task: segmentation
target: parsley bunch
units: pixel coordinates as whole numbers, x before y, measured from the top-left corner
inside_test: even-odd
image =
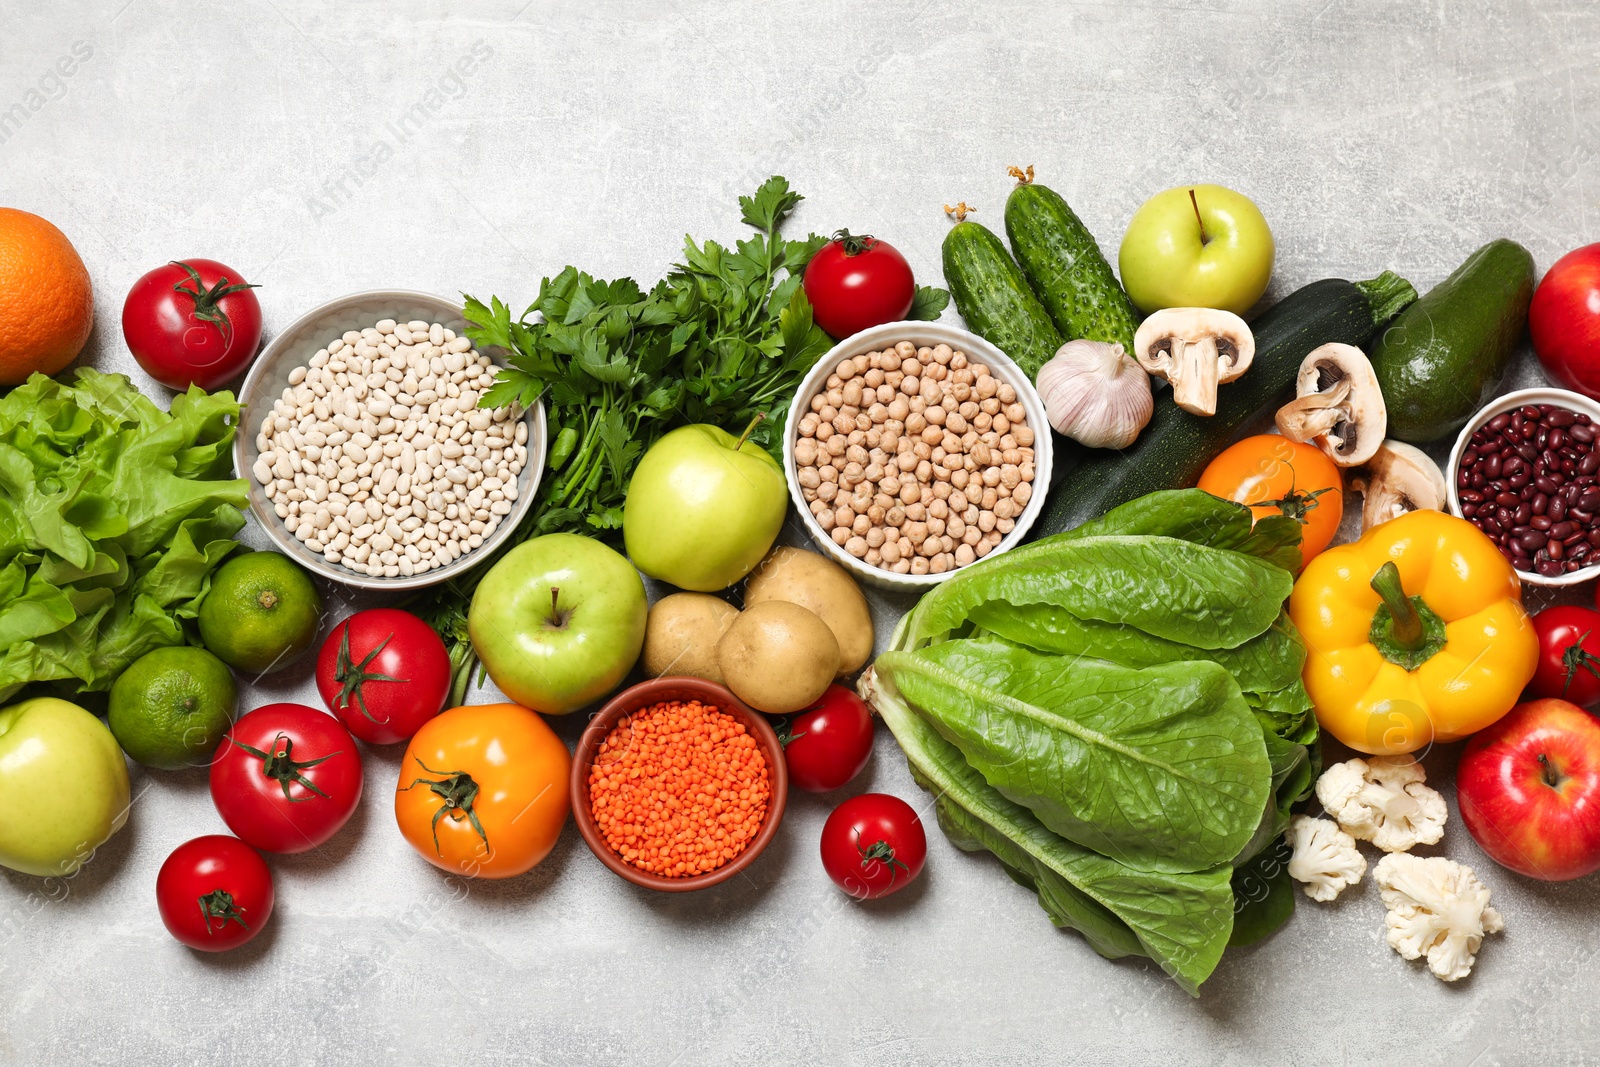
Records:
[[[479,403],[483,407],[545,403],[550,437],[546,468],[534,505],[506,549],[532,536],[565,530],[604,537],[620,528],[625,497],[635,464],[646,449],[667,432],[682,425],[708,422],[736,434],[755,423],[748,436],[781,460],[782,427],[799,380],[834,343],[816,324],[800,282],[805,266],[828,239],[815,233],[794,241],[779,236],[782,222],[804,198],[776,175],[751,196],[740,196],[741,219],[756,232],[732,247],[686,238],[682,261],[647,293],[633,279],[599,280],[571,266],[541,282],[537,299],[515,322],[503,300],[466,298],[467,336],[481,347],[497,346],[509,353],[508,364]],[[458,698],[464,694],[473,659],[466,632],[466,607],[491,558],[460,579],[431,589],[417,608],[451,644]],[[948,301],[947,292],[921,287],[910,315],[936,319]]]

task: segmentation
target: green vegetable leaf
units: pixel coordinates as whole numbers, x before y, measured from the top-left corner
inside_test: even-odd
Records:
[[[1294,573],[1300,569],[1301,524],[1284,516],[1269,516],[1256,523],[1249,507],[1228,501],[1197,489],[1152,492],[1111,510],[1106,515],[1048,540],[1115,535],[1155,535],[1172,537],[1216,548],[1235,550],[1262,558]]]
[[[1040,903],[1055,924],[1079,930],[1100,954],[1113,957],[1138,953],[1147,955],[1192,996],[1218,964],[1234,924],[1228,867],[1187,874],[1162,874],[1137,871],[1052,833],[1029,810],[997,792],[929,722],[909,708],[890,682],[878,677],[873,703],[895,736],[919,784],[935,796],[939,823],[956,846],[970,851],[982,848],[995,854],[1017,880],[1036,889]]]
[[[786,179],[780,176],[772,176],[764,182],[753,196],[740,196],[741,220],[754,229],[770,233],[775,232],[781,223],[805,197],[791,190]]]
[[[910,320],[937,320],[948,305],[951,298],[947,290],[926,286],[917,286],[912,305],[906,316]]]
[[[988,601],[1008,605],[1051,604],[1081,619],[1128,625],[1150,635],[1204,649],[1233,649],[1263,632],[1277,620],[1294,581],[1283,568],[1243,554],[1169,536],[1120,535],[1110,536],[1057,536],[1012,550],[962,570],[919,602],[905,635],[909,648],[943,636],[965,625],[975,607]]]
[[[1280,835],[1272,847],[1264,849],[1252,861],[1234,870],[1231,883],[1235,904],[1235,917],[1228,947],[1239,947],[1258,943],[1277,931],[1294,914],[1296,890],[1287,870],[1291,852]]]
[[[1054,832],[1139,870],[1196,871],[1232,861],[1255,831],[1269,796],[1270,767],[1260,727],[1230,675],[1215,664],[1200,662],[1133,669],[1093,660],[1043,655],[993,639],[948,641],[913,653],[887,652],[877,660],[876,672],[962,752],[970,763],[1007,797],[1027,806]]]

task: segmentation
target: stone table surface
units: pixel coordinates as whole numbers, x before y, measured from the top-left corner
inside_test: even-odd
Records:
[[[415,0],[353,5],[277,0],[200,5],[164,0],[0,1],[0,203],[43,214],[69,233],[92,271],[99,322],[85,358],[169,397],[137,370],[120,339],[119,302],[136,276],[173,257],[216,257],[258,282],[269,335],[320,302],[358,289],[399,287],[530,301],[540,278],[574,262],[598,276],[661,277],[685,235],[737,237],[736,196],[778,172],[806,195],[793,228],[869,230],[896,243],[925,281],[938,282],[944,203],[964,199],[995,224],[1016,163],[1064,194],[1109,250],[1146,196],[1182,181],[1220,181],[1256,199],[1280,242],[1273,296],[1320,277],[1363,278],[1392,267],[1426,288],[1490,237],[1513,236],[1544,266],[1596,235],[1595,116],[1600,109],[1600,7],[1576,0],[1189,0],[961,5],[932,0],[689,3]],[[1478,867],[1509,927],[1485,946],[1471,980],[1448,987],[1385,948],[1379,895],[1370,880],[1331,906],[1308,903],[1266,944],[1229,954],[1195,1000],[1144,961],[1103,962],[1076,934],[1058,931],[989,856],[959,853],[934,830],[922,880],[892,899],[858,906],[832,889],[815,856],[820,825],[838,796],[795,795],[777,840],[744,877],[698,895],[658,895],[627,885],[596,862],[569,825],[553,854],[531,874],[502,884],[445,879],[406,848],[389,814],[399,752],[367,752],[368,791],[351,826],[318,852],[272,859],[280,904],[268,930],[247,948],[218,959],[184,950],[161,929],[152,900],[156,868],[181,840],[222,829],[201,773],[135,773],[131,822],[79,876],[56,884],[0,871],[0,1064],[542,1063],[547,1064],[1502,1064],[1600,1062],[1600,883],[1538,884],[1492,866],[1453,817],[1441,851]],[[886,790],[928,806],[883,730],[868,770],[846,791]],[[315,697],[305,665],[250,688],[243,705]],[[1446,791],[1459,746],[1431,752],[1426,765]],[[877,603],[882,639],[903,604]],[[1539,380],[1526,354],[1514,380]]]

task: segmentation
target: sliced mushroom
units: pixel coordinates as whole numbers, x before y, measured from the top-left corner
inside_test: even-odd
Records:
[[[1340,467],[1360,466],[1371,460],[1383,442],[1388,427],[1385,400],[1370,361],[1358,347],[1330,342],[1312,351],[1301,364],[1297,379],[1297,399],[1278,410],[1275,421],[1282,435],[1298,442],[1314,444]]]
[[[1200,416],[1215,415],[1218,385],[1236,380],[1249,368],[1255,352],[1254,338],[1247,324],[1232,312],[1203,308],[1171,308],[1155,312],[1140,325],[1135,336],[1135,357],[1148,373],[1171,382],[1175,403],[1184,410]]]
[[[1352,479],[1352,488],[1363,494],[1362,525],[1363,531],[1413,510],[1443,510],[1447,499],[1447,484],[1439,467],[1422,450],[1395,440],[1385,440],[1376,450],[1361,476]]]

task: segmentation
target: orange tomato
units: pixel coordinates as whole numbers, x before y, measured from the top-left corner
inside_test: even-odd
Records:
[[[513,703],[455,707],[426,722],[409,743],[401,765],[394,810],[402,834],[421,855],[441,870],[470,877],[502,878],[522,874],[540,862],[551,850],[569,813],[570,756],[564,744],[538,714]]]
[[[1343,486],[1339,468],[1326,455],[1312,445],[1296,442],[1272,433],[1248,437],[1231,446],[1210,463],[1199,479],[1198,488],[1230,501],[1250,505],[1256,520],[1281,513],[1297,519],[1302,523],[1302,567],[1330,544],[1342,520]]]

